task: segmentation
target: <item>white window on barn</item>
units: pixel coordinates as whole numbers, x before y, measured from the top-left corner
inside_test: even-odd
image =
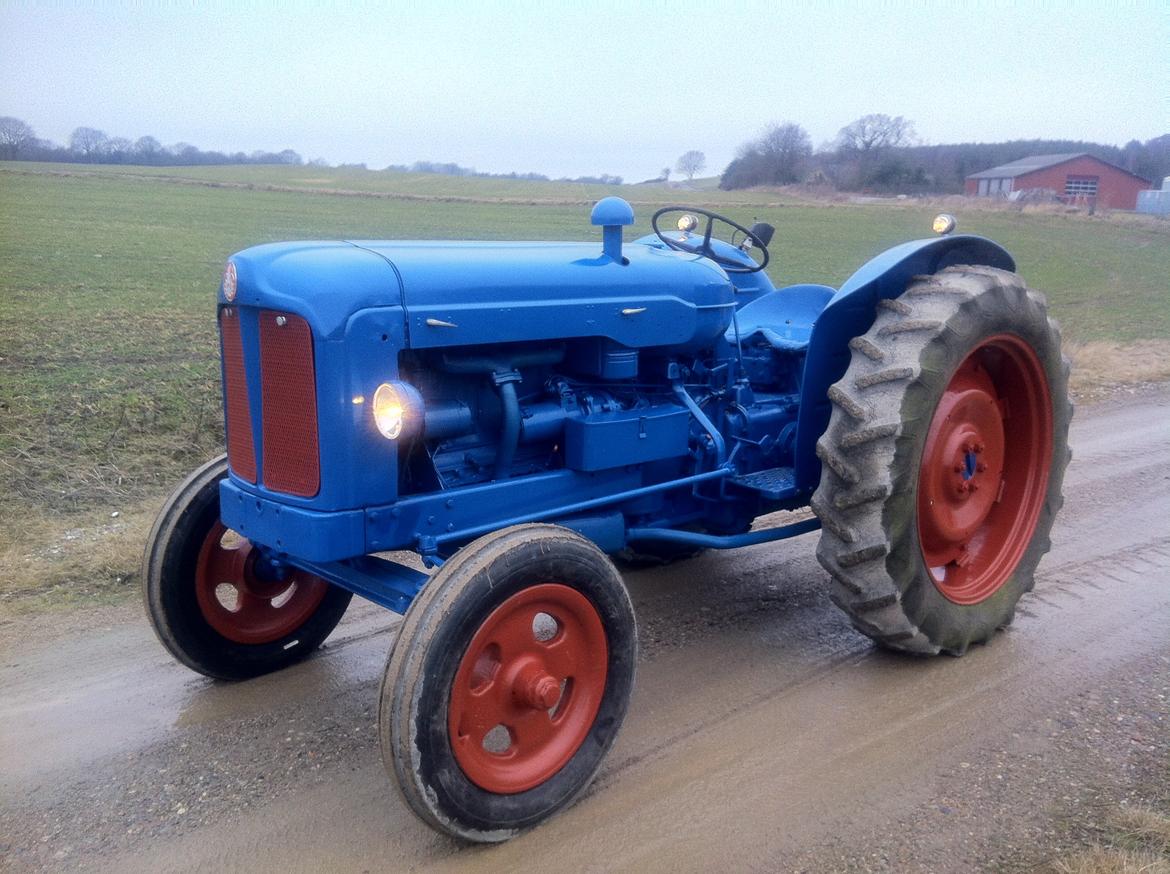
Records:
[[[1099,176],[1070,176],[1066,177],[1065,192],[1065,196],[1080,196],[1095,197],[1098,192],[1098,188]]]
[[[979,180],[978,187],[978,196],[987,196],[989,193],[990,180],[985,178]]]

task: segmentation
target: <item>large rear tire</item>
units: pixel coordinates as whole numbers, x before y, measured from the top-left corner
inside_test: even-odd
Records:
[[[193,472],[168,499],[150,532],[143,563],[143,597],[148,616],[160,641],[177,660],[199,673],[218,679],[239,680],[278,670],[308,655],[322,643],[340,621],[353,595],[305,572],[287,569],[268,574],[248,541],[223,526],[219,518],[219,482],[227,476],[227,456],[219,456]]]
[[[1070,452],[1066,441],[1073,408],[1067,397],[1068,361],[1061,356],[1059,329],[1047,315],[1045,300],[1013,273],[987,267],[959,266],[917,279],[896,299],[883,301],[871,330],[850,342],[853,358],[843,378],[828,390],[833,407],[829,425],[816,447],[824,470],[811,504],[823,525],[817,556],[832,578],[830,596],[858,629],[885,647],[917,654],[963,654],[971,644],[984,642],[1012,619],[1018,599],[1033,587],[1036,565],[1050,547],[1049,531],[1063,502],[1061,487]]]
[[[411,605],[393,647],[380,692],[379,731],[384,763],[411,810],[434,829],[466,841],[488,842],[504,841],[568,806],[590,783],[624,720],[633,683],[636,658],[636,625],[628,594],[613,564],[590,541],[560,526],[529,524],[504,529],[468,544],[442,566]]]

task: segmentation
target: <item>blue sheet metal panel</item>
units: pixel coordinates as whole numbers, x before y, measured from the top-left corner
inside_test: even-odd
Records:
[[[565,425],[565,464],[575,470],[594,471],[685,455],[689,447],[690,415],[686,409],[673,406],[665,408],[648,408],[597,414],[582,418],[569,418]]]
[[[370,508],[366,513],[365,553],[415,546],[417,538],[430,538],[480,526],[503,527],[528,514],[546,510],[552,513],[575,502],[615,494],[642,486],[642,474],[638,468],[622,468],[596,473],[562,470],[403,498],[393,505]]]
[[[878,300],[895,298],[904,291],[913,276],[933,274],[946,267],[961,264],[983,265],[1013,271],[1016,264],[1008,252],[992,241],[974,235],[959,235],[914,241],[894,247],[873,258],[852,275],[827,303],[811,334],[803,374],[795,450],[796,481],[800,489],[811,493],[820,479],[820,463],[815,454],[816,442],[827,426],[831,409],[827,389],[844,374],[850,359],[849,340],[869,329],[875,319]]]
[[[421,348],[603,336],[632,348],[669,345],[695,348],[718,337],[730,323],[734,289],[724,272],[712,262],[695,256],[631,244],[624,247],[625,264],[602,254],[598,243],[391,241],[362,241],[360,245],[385,257],[401,275],[408,318],[408,343],[413,348]]]
[[[736,319],[741,341],[746,342],[758,332],[771,345],[780,349],[799,351],[807,347],[816,321],[835,292],[831,287],[811,284],[800,284],[786,287],[756,299],[739,310]],[[735,341],[734,326],[725,333],[725,340],[732,345]]]
[[[749,268],[757,266],[758,262],[748,253],[736,246],[713,236],[710,242],[712,251],[720,258]],[[673,251],[656,234],[649,234],[634,241],[634,245],[644,245],[666,251]],[[750,274],[729,274],[732,281],[738,283],[751,277],[762,277],[770,287],[770,282],[764,271]],[[687,240],[688,244],[696,245],[702,242],[702,233],[691,234]],[[757,288],[756,283],[748,282],[745,287]],[[676,237],[677,232],[667,231]],[[767,287],[761,284],[761,288]]]
[[[339,511],[318,511],[291,506],[285,495],[278,501],[256,495],[243,489],[230,479],[220,483],[220,517],[225,525],[256,542],[280,552],[294,552],[297,556],[312,561],[330,561],[349,558],[365,553],[364,528],[364,515],[361,510]]]
[[[287,311],[303,316],[320,337],[333,338],[341,333],[350,315],[360,309],[402,305],[401,285],[392,265],[379,255],[345,241],[311,241],[260,245],[232,255],[238,278],[235,305]],[[228,303],[220,289],[220,304]]]

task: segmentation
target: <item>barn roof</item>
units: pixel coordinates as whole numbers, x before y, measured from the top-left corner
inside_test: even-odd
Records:
[[[1059,154],[1031,156],[967,176],[968,179],[995,178],[1015,177],[1060,164],[1088,154],[1086,153]]]
[[[1073,153],[1030,156],[976,173],[968,175],[966,179],[1002,178],[1017,177],[1068,162],[1076,158],[1087,157],[1127,174],[1148,181],[1141,177],[1111,163],[1085,152]]]

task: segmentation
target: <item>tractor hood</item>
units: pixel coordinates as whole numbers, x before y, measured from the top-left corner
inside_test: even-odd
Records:
[[[271,244],[250,248],[231,257],[238,275],[237,304],[301,313],[321,337],[333,337],[356,311],[375,307],[404,307],[408,347],[423,348],[604,335],[628,347],[686,346],[711,340],[728,328],[734,307],[733,288],[726,274],[714,263],[700,257],[637,244],[626,245],[620,261],[603,254],[597,243],[397,241],[339,241]]]

